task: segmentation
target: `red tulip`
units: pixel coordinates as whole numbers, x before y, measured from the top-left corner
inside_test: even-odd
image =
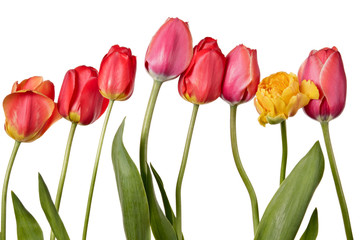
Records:
[[[256,93],[257,89],[260,79],[260,72],[257,60],[257,54],[256,50],[248,48],[241,44],[235,47],[226,57],[226,67],[224,80],[222,88],[222,93],[221,97],[231,105],[235,105],[246,102],[252,99]]]
[[[99,92],[98,83],[98,75],[97,70],[91,67],[84,66],[80,66],[70,70],[66,73],[59,95],[58,102],[59,113],[66,119],[76,123],[80,123],[82,125],[87,125],[92,123],[102,115],[107,107],[109,100],[104,98]]]
[[[134,87],[134,83],[136,70],[136,57],[132,55],[130,48],[121,47],[114,45],[104,57],[101,63],[99,73],[98,82],[101,94],[106,98],[113,100],[118,100],[122,101],[128,99],[132,95]]]
[[[320,95],[319,100],[311,100],[309,104],[304,109],[307,115],[316,120],[321,122],[325,121],[329,121],[340,115],[344,108],[346,99],[346,78],[343,64],[341,56],[336,47],[330,48],[324,48],[318,51],[315,50],[311,51],[308,57],[301,66],[298,73],[298,77],[299,81],[306,80],[312,80],[318,88]]]
[[[193,52],[192,51],[192,39],[188,24],[177,18],[168,18],[167,20],[160,28],[153,37],[147,50],[145,58],[145,67],[151,76],[158,81],[165,81],[173,79],[180,75],[188,66],[191,60]]]
[[[12,88],[12,92],[4,98],[3,105],[6,119],[5,122],[5,129],[8,135],[17,141],[22,142],[31,142],[41,137],[52,124],[62,117],[58,113],[57,105],[54,102],[54,86],[52,82],[48,81],[43,81],[43,77],[32,77],[23,81],[19,84],[15,82]]]
[[[226,60],[219,47],[218,46],[217,41],[209,37],[207,37],[200,41],[198,45],[194,47],[194,56],[189,66],[186,70],[180,77],[178,85],[178,89],[181,96],[185,99],[195,104],[202,104],[211,102],[217,99],[221,93],[221,88],[225,67]]]

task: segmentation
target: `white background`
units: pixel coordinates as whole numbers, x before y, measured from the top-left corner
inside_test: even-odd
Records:
[[[84,64],[98,68],[102,58],[113,44],[129,47],[137,57],[138,64],[134,95],[127,101],[115,103],[106,134],[95,189],[87,239],[124,239],[121,211],[110,154],[112,139],[122,119],[127,116],[124,139],[128,151],[137,165],[140,134],[144,114],[153,81],[144,69],[144,56],[152,36],[168,17],[178,17],[189,23],[195,46],[205,36],[216,38],[224,55],[240,43],[258,50],[258,59],[262,78],[278,71],[297,72],[300,65],[312,49],[336,46],[342,54],[348,81],[347,105],[342,115],[330,123],[330,131],[340,174],[349,210],[355,239],[360,237],[359,150],[359,76],[359,25],[360,19],[355,1],[278,1],[180,1],[2,1],[0,5],[0,41],[1,99],[10,93],[13,82],[39,75],[54,82],[57,97],[66,71]],[[200,107],[183,184],[183,230],[187,240],[216,239],[252,239],[253,235],[250,203],[247,192],[236,170],[230,147],[229,122],[229,105],[219,98],[214,102]],[[54,199],[56,193],[70,122],[63,119],[54,124],[37,142],[21,144],[12,172],[9,189],[15,192],[42,227],[45,239],[49,237],[49,226],[39,204],[37,185],[37,172],[42,174]],[[180,98],[177,89],[177,79],[163,84],[155,110],[150,133],[148,158],[154,165],[163,178],[171,203],[175,206],[175,186],[188,126],[193,105]],[[238,107],[238,139],[241,159],[258,195],[260,217],[278,186],[281,156],[280,125],[262,127],[257,121],[258,115],[252,101]],[[299,111],[297,115],[287,121],[289,150],[288,173],[318,139],[324,151],[326,163],[324,176],[310,204],[297,238],[303,233],[314,207],[319,207],[319,239],[345,239],[341,214],[325,150],[320,124]],[[61,205],[60,213],[71,239],[81,239],[82,230],[89,187],[97,145],[104,116],[90,126],[79,126],[76,131]],[[2,130],[0,134],[0,180],[3,178],[14,141]],[[8,199],[7,230],[8,239],[16,239],[16,227],[10,194]],[[0,124],[4,124],[4,115],[0,113]]]

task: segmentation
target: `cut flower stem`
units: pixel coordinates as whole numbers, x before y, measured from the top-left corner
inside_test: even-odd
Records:
[[[191,118],[188,131],[185,145],[180,169],[177,181],[176,190],[176,215],[175,226],[176,232],[178,239],[182,240],[182,225],[181,220],[182,222],[181,205],[181,188],[185,170],[191,142],[193,132],[199,105],[195,104],[194,104]]]
[[[66,175],[69,159],[72,143],[74,135],[77,125],[77,123],[73,122],[72,122],[69,134],[65,151],[64,159],[62,168],[61,175],[59,181],[56,198],[55,203],[55,207],[57,211],[59,211],[62,194],[63,189]],[[50,239],[53,240],[55,239],[55,236],[53,232],[51,232],[51,234]]]
[[[90,213],[92,200],[95,184],[97,173],[100,158],[103,142],[109,119],[114,102],[114,100],[110,100],[105,117],[102,129],[100,136],[94,165],[92,178],[91,181],[87,205],[85,218],[83,230],[83,234],[82,239],[85,240],[87,235],[88,224],[89,220]]]
[[[321,125],[324,137],[326,147],[330,166],[338,198],[342,214],[345,229],[347,240],[353,240],[353,236],[352,231],[349,214],[346,202],[344,193],[342,187],[335,159],[331,142],[330,137],[328,122],[321,122]]]
[[[252,211],[253,224],[254,234],[256,233],[256,230],[259,223],[259,219],[258,204],[256,194],[254,189],[249,179],[241,162],[240,156],[239,154],[237,141],[236,126],[236,119],[237,105],[232,105],[234,106],[230,106],[230,127],[231,143],[232,151],[235,163],[238,171],[242,179],[249,194],[251,203]]]
[[[287,120],[285,120],[281,122],[281,130],[282,148],[282,160],[281,165],[280,180],[280,184],[283,182],[286,177],[286,173],[287,157],[288,153],[287,138],[286,121]]]

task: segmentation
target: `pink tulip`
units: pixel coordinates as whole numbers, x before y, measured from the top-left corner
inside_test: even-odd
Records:
[[[223,84],[222,89],[222,93],[221,97],[231,105],[235,105],[246,102],[252,99],[256,93],[257,89],[260,79],[260,72],[257,60],[257,54],[256,50],[248,48],[241,44],[237,46],[227,55],[226,60],[226,64],[225,75]]]
[[[316,120],[321,122],[325,121],[329,121],[340,115],[344,108],[346,99],[346,78],[343,64],[341,56],[336,47],[330,48],[324,48],[318,51],[315,50],[311,51],[308,57],[301,66],[298,73],[298,77],[299,81],[306,80],[312,80],[319,90],[320,96],[318,100],[311,100],[309,104],[304,109],[307,115]]]
[[[218,46],[217,41],[209,37],[207,37],[200,41],[198,45],[194,47],[194,56],[189,66],[186,70],[180,77],[178,85],[178,89],[181,96],[188,101],[195,104],[202,104],[211,102],[217,99],[221,94],[221,89],[224,73],[226,60],[219,47]]]
[[[162,82],[173,79],[180,75],[188,66],[191,60],[193,52],[192,51],[192,39],[188,24],[177,18],[168,18],[167,20],[160,28],[153,37],[147,50],[145,58],[145,67],[149,73],[154,79]]]

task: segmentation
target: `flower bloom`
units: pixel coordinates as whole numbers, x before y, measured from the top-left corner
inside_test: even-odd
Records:
[[[222,89],[222,93],[221,97],[231,105],[235,105],[246,102],[252,99],[256,93],[257,89],[260,79],[260,72],[257,60],[257,54],[256,50],[248,48],[241,44],[235,47],[226,57],[226,64],[225,75],[223,84]]]
[[[178,89],[181,96],[188,101],[195,104],[202,104],[211,102],[215,100],[220,96],[225,67],[226,60],[219,47],[218,46],[217,41],[209,37],[207,37],[200,41],[198,45],[194,47],[194,53],[193,58],[189,66],[186,70],[180,77],[178,85]]]
[[[312,118],[319,121],[329,121],[340,115],[344,108],[346,99],[346,78],[343,64],[341,56],[336,47],[330,48],[324,48],[318,51],[315,50],[311,51],[308,57],[301,66],[298,73],[299,80],[312,80],[319,89],[320,96],[318,100],[312,100],[304,109],[305,113]]]
[[[145,58],[145,68],[154,79],[158,81],[165,81],[173,79],[180,75],[188,66],[191,60],[193,52],[192,51],[192,37],[189,29],[188,24],[177,18],[168,18],[167,20],[160,28],[153,37],[147,50]]]
[[[48,81],[43,81],[43,78],[35,76],[22,81],[21,83],[15,82],[12,88],[11,94],[6,96],[3,102],[3,106],[6,118],[5,123],[5,130],[10,137],[20,142],[31,142],[41,137],[52,124],[61,118],[58,112],[57,106],[54,102],[54,86],[52,82]]]
[[[278,72],[267,77],[262,80],[258,87],[254,101],[257,110],[260,115],[258,119],[259,123],[264,126],[266,123],[275,124],[279,123],[285,120],[289,117],[294,116],[299,109],[307,105],[311,99],[319,99],[319,92],[313,81],[302,81],[300,86],[296,75],[292,73]]]
[[[121,47],[114,45],[104,57],[101,63],[99,72],[98,83],[100,92],[105,98],[113,100],[118,100],[122,101],[128,99],[132,94],[134,89],[134,85],[136,69],[136,57],[132,55],[130,48]]]
[[[59,113],[68,120],[83,125],[87,125],[92,123],[102,115],[107,107],[109,100],[104,98],[99,92],[98,83],[98,75],[97,70],[91,67],[84,66],[80,66],[70,70],[65,75],[58,99],[58,103]]]

